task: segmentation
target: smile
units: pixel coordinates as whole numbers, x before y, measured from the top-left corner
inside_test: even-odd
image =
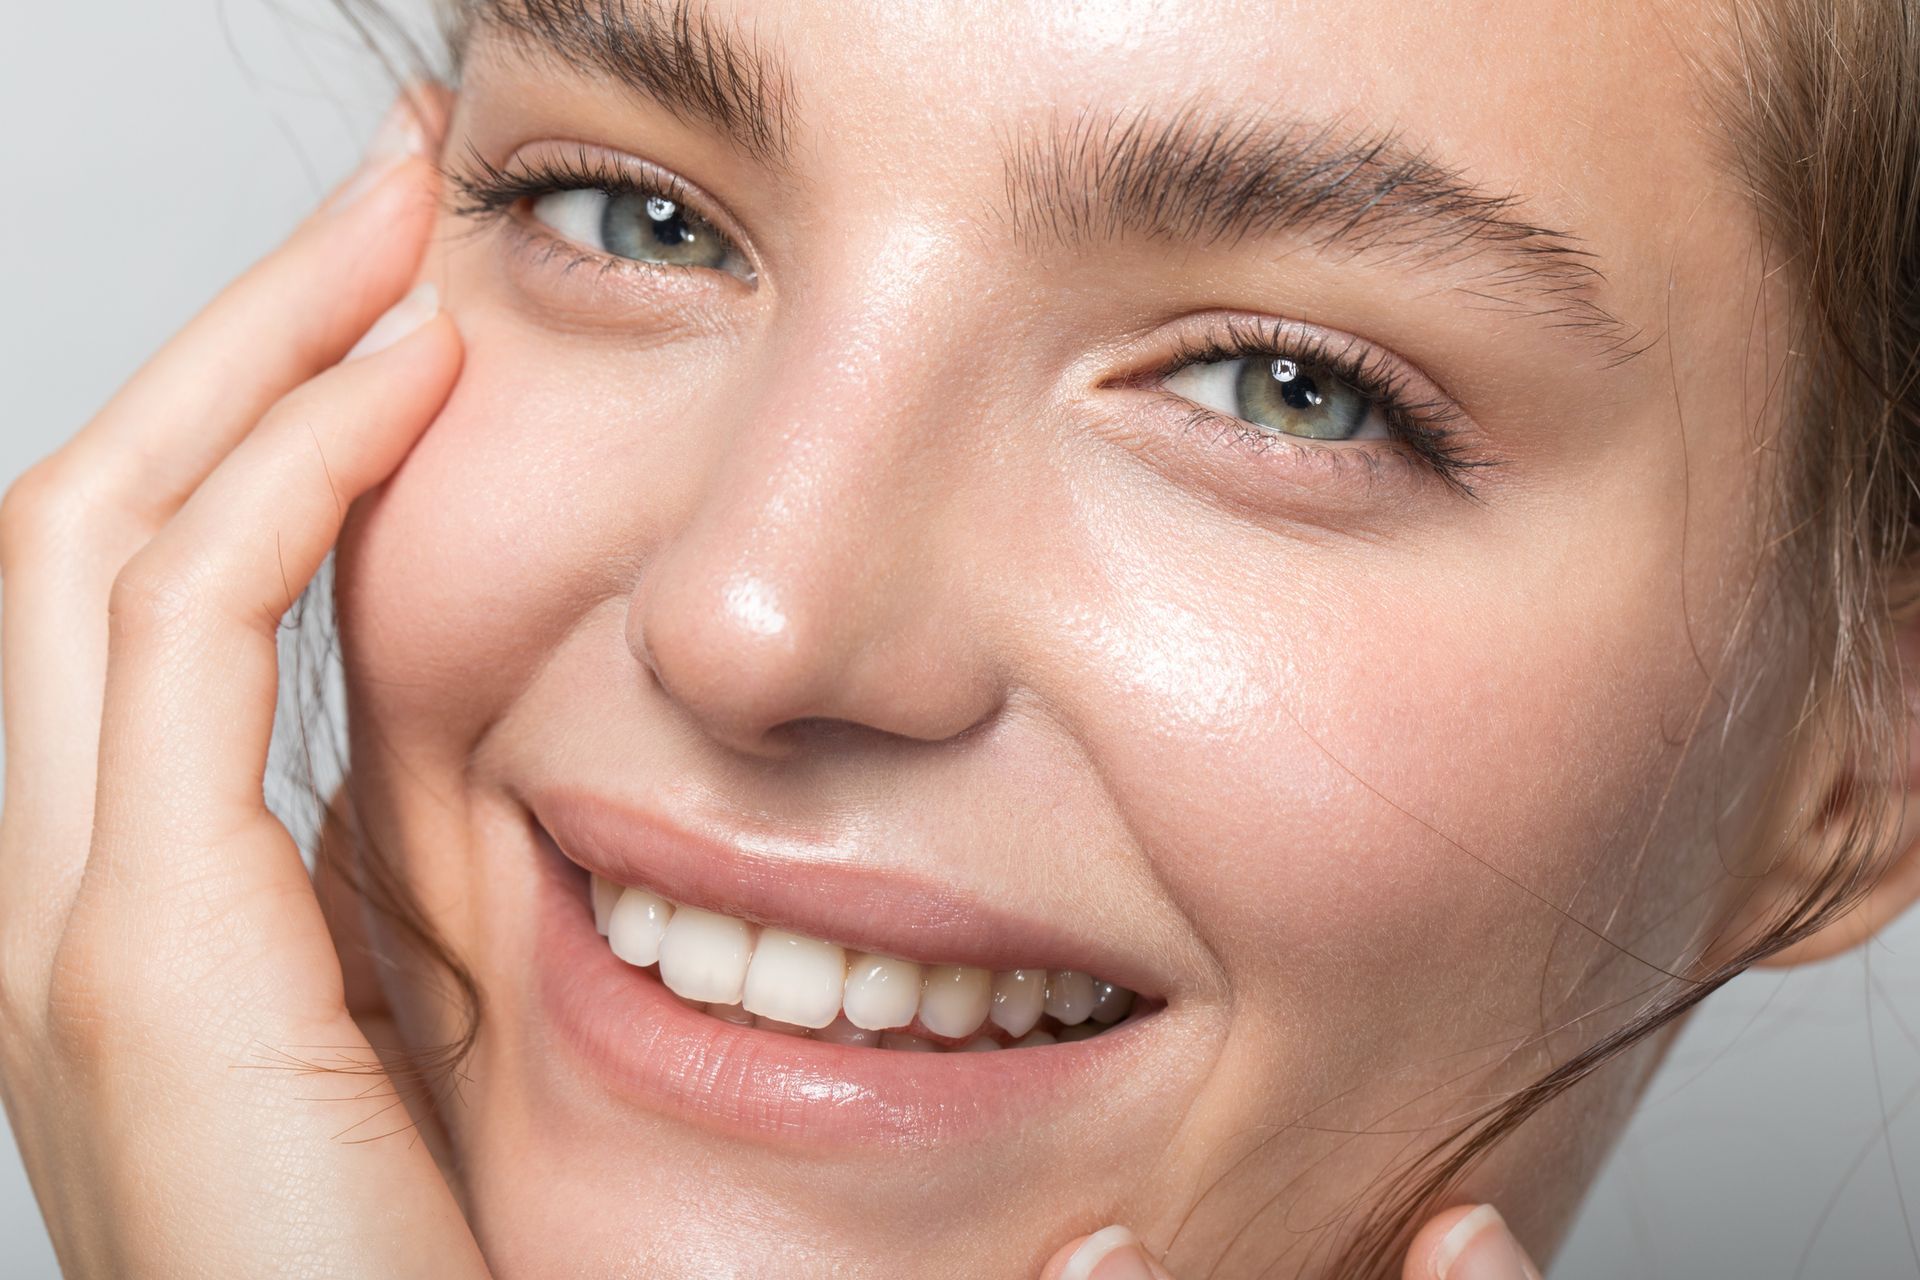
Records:
[[[1124,1020],[1135,1005],[1134,992],[1079,971],[1020,968],[996,972],[968,965],[930,965],[864,952],[696,907],[678,905],[642,888],[620,885],[594,874],[589,892],[596,925],[616,957],[637,968],[657,968],[657,978],[676,996],[727,1022],[844,1045],[920,1052],[992,1050],[1033,1047],[1089,1038]]]
[[[1058,914],[960,892],[862,852],[832,858],[830,842],[784,833],[777,845],[736,830],[697,830],[599,796],[553,789],[525,799],[531,850],[541,871],[535,972],[547,1029],[536,1038],[589,1068],[617,1099],[718,1132],[814,1153],[979,1141],[1054,1117],[1065,1099],[1122,1093],[1169,1049],[1166,976],[1122,937]]]

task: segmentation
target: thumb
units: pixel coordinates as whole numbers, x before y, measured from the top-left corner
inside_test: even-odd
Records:
[[[1487,1204],[1476,1206],[1459,1206],[1446,1210],[1428,1222],[1414,1238],[1403,1268],[1403,1280],[1542,1280],[1539,1271],[1525,1253],[1494,1206]]]
[[[1172,1280],[1172,1275],[1151,1258],[1137,1237],[1126,1226],[1114,1225],[1067,1243],[1052,1256],[1041,1273],[1040,1280]]]

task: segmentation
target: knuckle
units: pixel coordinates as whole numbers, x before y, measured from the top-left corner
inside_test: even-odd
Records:
[[[190,630],[200,609],[191,574],[156,563],[152,557],[143,552],[128,562],[115,577],[108,598],[109,635],[112,643],[149,642]]]
[[[46,1037],[51,1046],[73,1060],[88,1060],[103,1047],[103,1037],[115,1021],[96,957],[88,957],[89,949],[71,936],[62,939],[51,964],[44,997],[44,1017]]]
[[[53,563],[90,572],[121,563],[151,536],[156,522],[138,503],[116,493],[118,481],[96,461],[83,453],[78,445],[70,445],[28,467],[0,496],[0,576],[29,564]]]
[[[81,504],[76,487],[69,482],[57,455],[36,463],[20,475],[0,498],[0,569],[15,567],[37,552],[56,536],[61,528],[72,522]]]
[[[71,1064],[103,1063],[151,1035],[148,1014],[159,992],[141,992],[140,967],[129,963],[126,945],[106,945],[98,930],[70,930],[62,938],[52,958],[41,1003],[45,1042]]]

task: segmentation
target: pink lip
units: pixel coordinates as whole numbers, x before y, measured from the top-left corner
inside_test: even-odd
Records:
[[[971,965],[995,971],[1019,968],[1073,969],[1125,987],[1148,1000],[1163,996],[1167,984],[1138,957],[1116,947],[1106,931],[1075,932],[1046,917],[1013,910],[915,879],[897,870],[848,862],[844,854],[804,853],[759,854],[742,847],[743,842],[698,835],[651,813],[578,792],[555,790],[536,794],[530,806],[537,821],[569,860],[616,883],[642,886],[670,900],[797,932],[846,947],[929,964]]]
[[[919,1147],[1018,1132],[1020,1126],[1091,1099],[1107,1099],[1137,1078],[1148,1055],[1145,1018],[1081,1042],[987,1053],[920,1054],[840,1046],[727,1023],[681,1003],[650,973],[619,961],[594,929],[583,875],[570,866],[546,832],[534,830],[535,855],[542,865],[537,981],[547,1015],[564,1043],[618,1093],[716,1132],[805,1150]]]

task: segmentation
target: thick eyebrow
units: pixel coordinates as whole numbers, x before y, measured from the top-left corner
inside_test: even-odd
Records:
[[[782,164],[788,151],[792,109],[791,80],[783,64],[744,31],[718,20],[700,0],[471,0],[462,8],[456,49],[480,34],[506,38],[524,55],[556,57],[568,65],[600,72],[682,119],[711,126],[755,158],[773,165]]]
[[[1483,265],[1455,286],[1486,305],[1518,310],[1591,342],[1608,365],[1626,362],[1650,344],[1598,301],[1608,284],[1597,255],[1569,232],[1551,229],[1526,216],[1520,195],[1488,192],[1397,134],[1350,130],[1341,119],[1320,122],[1265,114],[1228,114],[1197,101],[1179,109],[1082,110],[1066,121],[1055,111],[1040,128],[1001,134],[1006,208],[1013,235],[1019,243],[1079,247],[1126,237],[1215,245],[1286,235],[1309,237],[1313,247],[1428,269]]]

